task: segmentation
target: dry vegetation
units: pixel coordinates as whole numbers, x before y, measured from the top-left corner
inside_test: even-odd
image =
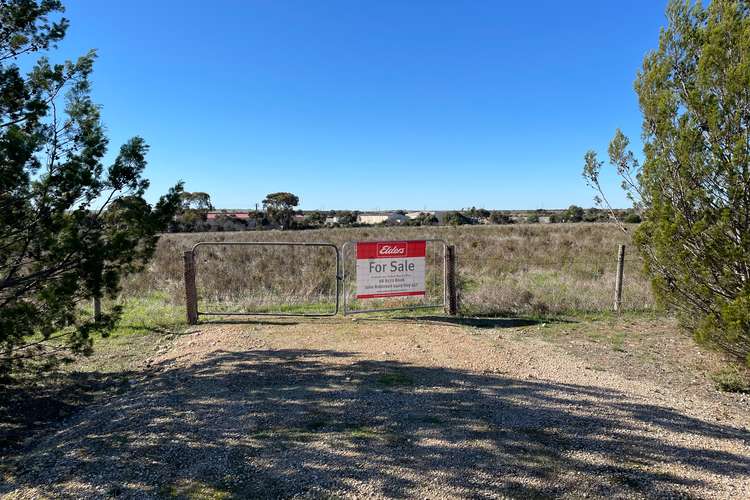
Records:
[[[457,247],[461,302],[464,312],[474,314],[529,314],[536,315],[608,310],[612,308],[617,244],[628,243],[631,237],[610,224],[523,225],[442,227],[383,227],[284,232],[279,231],[219,233],[171,234],[163,236],[154,260],[147,271],[127,279],[123,291],[125,296],[146,296],[157,294],[176,303],[182,302],[182,253],[200,241],[259,241],[326,242],[342,246],[346,241],[382,239],[443,239]],[[331,248],[275,247],[212,247],[200,247],[197,253],[197,281],[201,310],[282,310],[303,305],[315,311],[332,311],[335,294],[335,258]],[[627,258],[624,289],[624,308],[628,310],[648,310],[654,307],[647,280],[641,274],[641,264],[631,246]],[[439,244],[428,246],[428,259],[435,263],[428,275],[428,302],[440,302],[442,292],[440,260],[442,249]],[[347,251],[342,257],[344,272],[353,277],[353,251]],[[352,287],[347,287],[348,297],[352,295]]]

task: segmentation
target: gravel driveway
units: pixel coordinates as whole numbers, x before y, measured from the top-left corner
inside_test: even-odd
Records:
[[[28,446],[20,460],[20,474],[0,487],[9,498],[176,497],[186,498],[329,497],[489,498],[554,496],[623,498],[668,497],[750,498],[750,417],[741,407],[721,408],[720,421],[715,403],[647,380],[630,380],[613,372],[593,369],[582,359],[540,339],[522,339],[445,323],[334,320],[198,326],[132,376],[130,389],[86,408]]]

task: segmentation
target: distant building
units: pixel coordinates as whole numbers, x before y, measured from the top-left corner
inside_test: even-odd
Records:
[[[371,225],[383,223],[393,223],[400,224],[406,222],[408,219],[406,215],[393,212],[372,212],[370,213],[365,213],[358,215],[357,222],[361,224]]]
[[[406,215],[407,218],[412,220],[417,219],[424,214],[431,215],[435,215],[435,211],[415,211],[411,212],[407,212]]]
[[[340,222],[340,218],[337,216],[333,216],[331,217],[326,217],[324,224],[327,225],[334,225],[339,223]]]
[[[251,218],[251,212],[247,211],[237,210],[222,210],[220,211],[208,211],[206,218],[208,220],[215,220],[222,217],[236,218],[237,219],[246,220]]]

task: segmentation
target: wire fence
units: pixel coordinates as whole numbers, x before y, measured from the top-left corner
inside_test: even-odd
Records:
[[[614,305],[617,268],[616,247],[609,245],[610,251],[600,252],[595,256],[550,253],[543,256],[530,257],[520,252],[492,252],[483,256],[470,247],[457,254],[458,291],[463,314],[502,315],[548,315],[590,312],[612,311]],[[222,247],[204,247],[196,256],[196,277],[200,310],[255,312],[329,312],[334,310],[336,299],[336,261],[332,251],[323,247]],[[638,256],[625,253],[621,311],[647,311],[656,308],[647,276],[643,273],[643,260]],[[367,307],[441,303],[443,295],[443,258],[441,245],[428,245],[426,257],[426,297],[388,299],[381,304],[367,303]],[[74,332],[65,332],[15,346],[5,353],[24,358],[44,355],[66,349],[64,342]],[[341,255],[341,271],[355,277],[355,255]],[[172,296],[178,295],[172,307],[182,307],[182,284],[180,279],[171,279]],[[341,291],[356,306],[353,280]]]

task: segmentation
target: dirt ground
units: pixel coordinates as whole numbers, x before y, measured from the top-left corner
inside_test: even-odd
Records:
[[[718,393],[708,375],[721,364],[717,354],[698,349],[663,319],[626,318],[589,322],[577,320],[543,323],[521,320],[429,318],[395,319],[270,320],[266,322],[201,325],[167,343],[155,346],[127,372],[126,389],[109,392],[72,414],[52,430],[35,433],[14,456],[13,466],[6,470],[0,490],[7,498],[177,497],[182,498],[405,498],[654,497],[749,498],[750,492],[750,402],[747,395]]]

